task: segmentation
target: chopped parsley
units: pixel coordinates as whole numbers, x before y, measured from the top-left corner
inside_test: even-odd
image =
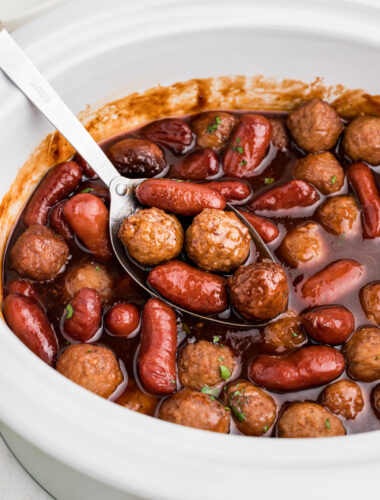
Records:
[[[242,140],[238,137],[236,140],[236,142],[238,145],[241,141]]]
[[[244,166],[247,165],[247,160],[243,159],[239,164],[240,166]]]
[[[218,360],[220,362],[224,362],[224,357],[219,357]]]
[[[268,430],[268,425],[265,425],[263,429],[263,431],[265,434]]]
[[[246,420],[246,415],[245,417],[244,413],[240,412],[236,407],[232,406],[231,409],[235,417],[241,422]]]
[[[230,408],[227,406],[224,407],[224,408],[226,411],[230,411]]]
[[[217,396],[219,392],[219,390],[215,388],[211,388],[206,386],[203,386],[201,390],[201,393],[203,393],[207,394],[211,396]]]
[[[236,390],[232,395],[232,397],[237,397],[241,395],[241,392],[238,390]]]
[[[326,420],[326,427],[329,431],[331,429],[330,420],[328,417]]]
[[[80,192],[81,193],[88,193],[94,191],[94,188],[91,188],[89,187],[85,189]]]
[[[69,319],[73,316],[74,310],[71,304],[68,304],[66,308],[66,319]]]
[[[230,370],[224,365],[219,365],[220,372],[222,379],[227,380],[229,377],[230,379],[231,374]]]
[[[231,143],[230,148],[231,150],[235,152],[237,152],[241,154],[244,153],[244,149],[241,145],[239,146],[233,146]],[[241,140],[242,139],[238,138],[236,140],[236,144],[239,144]]]
[[[331,184],[334,185],[336,181],[336,175],[334,175],[331,179]]]
[[[189,326],[188,327],[187,323],[182,322],[181,324],[181,328],[185,333],[187,335],[191,335],[191,332]]]
[[[94,351],[90,350],[85,351],[88,353],[92,353]]]
[[[212,123],[208,126],[207,131],[208,134],[211,134],[217,130],[219,125],[221,124],[221,120],[219,116],[218,115],[215,119],[215,123]]]
[[[292,334],[293,337],[298,337],[298,333],[293,331]]]
[[[101,270],[100,266],[96,265],[98,266],[95,267],[96,271],[100,271]]]
[[[210,399],[213,401],[215,401],[215,397],[214,396],[210,396]]]
[[[213,337],[213,343],[216,344],[220,341],[220,337],[216,335],[214,336]]]
[[[275,179],[271,177],[266,178],[264,180],[265,184],[271,184],[273,183]]]
[[[176,381],[175,380],[171,380],[170,383],[175,384],[176,384]]]

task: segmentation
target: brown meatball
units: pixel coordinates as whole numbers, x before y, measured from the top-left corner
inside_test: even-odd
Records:
[[[64,291],[68,298],[73,297],[77,292],[83,288],[91,288],[97,291],[100,295],[103,301],[107,301],[110,297],[113,285],[113,281],[109,274],[106,270],[104,266],[93,262],[91,262],[72,268],[65,277]]]
[[[344,347],[343,351],[346,357],[347,365],[347,371],[351,378],[361,381],[368,382],[376,381],[380,379],[380,329],[376,327],[363,327],[356,330]]]
[[[312,261],[313,264],[323,256],[324,244],[320,232],[318,223],[310,222],[307,224],[291,229],[284,238],[279,248],[279,251],[285,260],[293,267],[298,267],[298,266]]]
[[[227,272],[235,269],[245,261],[249,255],[251,238],[248,228],[242,223],[234,213],[215,209],[205,209],[194,218],[192,223],[187,229],[185,237],[185,245],[186,251],[190,259],[199,267],[206,271]]]
[[[196,135],[196,143],[198,147],[211,149],[216,152],[220,152],[225,146],[232,130],[239,119],[232,114],[224,112],[215,111],[213,112],[209,112],[203,113],[193,120],[191,126],[193,131]]]
[[[347,419],[355,419],[357,415],[361,412],[364,406],[364,401],[360,387],[354,382],[347,380],[340,380],[325,387],[318,399],[321,404],[333,413]]]
[[[380,384],[378,384],[372,389],[370,398],[372,407],[375,414],[380,421]]]
[[[288,298],[289,290],[285,272],[279,264],[268,262],[256,262],[245,267],[241,266],[234,274],[228,278],[228,282],[232,304],[242,316],[248,319],[255,320],[264,320],[273,318],[283,312],[286,308]]]
[[[301,104],[297,109],[289,113],[287,120],[287,125],[294,139],[301,148],[308,152],[317,152],[329,150],[335,145],[343,129],[342,123],[337,113],[328,103],[316,98]]]
[[[69,247],[62,237],[56,234],[50,229],[44,226],[36,225],[30,225],[18,238],[10,253],[12,267],[21,275],[40,281],[48,280],[54,278],[60,271],[65,264],[69,254]]]
[[[230,412],[218,401],[212,396],[188,389],[184,389],[167,398],[163,403],[159,411],[159,418],[166,421],[190,427],[221,433],[228,433],[230,422]]]
[[[160,209],[154,207],[152,208],[140,210],[134,214],[125,219],[119,229],[119,237],[131,257],[143,265],[153,266],[175,258],[181,253],[183,245],[183,229],[177,218],[173,215],[168,214]]]
[[[277,425],[277,433],[278,437],[287,438],[310,438],[340,436],[345,434],[345,428],[339,419],[324,408],[316,403],[306,402],[295,402],[286,407],[279,418]]]
[[[143,392],[139,389],[134,381],[131,378],[128,382],[127,388],[119,398],[114,402],[130,410],[147,415],[154,416],[155,410],[159,400],[158,399]]]
[[[338,235],[349,232],[353,227],[358,218],[359,210],[355,199],[351,196],[336,196],[327,199],[323,204],[319,206],[316,212],[316,217],[318,220],[328,232]]]
[[[380,162],[380,118],[373,116],[363,116],[355,119],[347,126],[343,140],[343,145],[346,152],[351,159],[355,161],[361,160],[377,166]]]
[[[308,340],[304,332],[303,332],[300,320],[294,313],[289,313],[288,315],[277,320],[269,324],[265,327],[262,335],[263,349],[266,352],[270,354],[280,354],[291,351],[303,345]]]
[[[276,417],[276,404],[273,398],[268,394],[250,382],[239,381],[228,386],[227,393],[227,403],[231,410],[236,426],[242,434],[253,436],[259,436],[266,433],[270,429],[274,422]]]
[[[380,282],[374,282],[367,285],[361,289],[360,294],[360,299],[362,307],[368,319],[375,321],[376,323],[380,325]]]
[[[157,175],[165,169],[166,165],[164,154],[160,147],[151,141],[131,138],[127,138],[117,142],[109,148],[107,154],[109,158],[121,175],[134,178],[148,177],[152,177]]]
[[[123,381],[124,377],[120,369],[119,364],[111,350],[107,348],[99,346],[86,344],[76,344],[68,347],[59,358],[56,365],[57,371],[77,384],[98,395],[105,398],[109,397]]]
[[[200,390],[204,387],[214,387],[230,377],[235,367],[234,355],[228,347],[215,344],[201,339],[199,342],[189,344],[181,351],[178,362],[178,373],[179,379],[182,385],[188,388]]]
[[[324,194],[331,194],[337,192],[343,187],[344,181],[344,172],[341,166],[334,156],[334,155],[329,152],[323,152],[325,153],[310,154],[305,157],[298,160],[295,166],[294,177],[297,179],[303,180],[312,184]]]
[[[289,140],[285,125],[283,120],[275,118],[268,119],[272,126],[271,141],[273,145],[281,151],[286,150],[289,142]]]

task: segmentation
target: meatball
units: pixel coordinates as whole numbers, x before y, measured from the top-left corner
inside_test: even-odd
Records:
[[[372,389],[370,398],[372,407],[374,412],[378,419],[380,419],[380,384],[378,384]]]
[[[310,153],[324,151],[331,149],[336,143],[343,129],[342,123],[337,113],[328,103],[316,98],[301,104],[297,109],[289,113],[287,120],[287,125],[292,135],[296,142],[301,148]]]
[[[167,398],[163,403],[159,411],[159,418],[166,421],[190,427],[221,433],[228,433],[230,422],[230,412],[218,401],[212,396],[188,389],[184,389]]]
[[[300,320],[294,313],[290,314],[277,320],[269,324],[265,327],[262,335],[263,349],[270,354],[280,354],[291,351],[303,345],[307,341],[307,337],[303,331]]]
[[[187,344],[180,354],[178,364],[178,373],[179,379],[182,385],[188,388],[200,390],[204,387],[214,387],[230,377],[235,367],[234,355],[228,347],[212,343],[201,339],[199,342]]]
[[[274,118],[269,119],[272,126],[271,142],[275,147],[281,151],[286,150],[289,142],[288,134],[287,133],[284,122],[280,119]]]
[[[312,184],[324,194],[331,194],[337,192],[343,187],[344,181],[344,173],[343,169],[334,156],[334,155],[329,152],[323,152],[325,153],[310,154],[305,157],[298,160],[295,167],[294,176],[297,179],[303,180]]]
[[[274,422],[276,417],[276,404],[273,398],[268,394],[250,382],[243,381],[239,381],[228,386],[227,393],[227,403],[231,410],[236,426],[242,434],[253,436],[259,436],[266,433],[270,429]]]
[[[193,131],[196,135],[196,143],[198,147],[211,149],[216,152],[220,152],[225,146],[232,130],[238,121],[237,117],[229,113],[223,112],[216,111],[210,112],[203,113],[193,120],[191,126]]]
[[[114,402],[130,410],[147,415],[154,416],[155,410],[159,400],[158,399],[143,392],[139,389],[134,381],[130,378],[126,391]]]
[[[142,209],[125,219],[119,229],[119,237],[131,257],[142,265],[153,266],[175,258],[181,253],[184,239],[182,227],[178,220],[175,216],[166,213],[160,209],[154,207],[147,209]]]
[[[76,344],[68,347],[59,358],[56,365],[57,371],[77,384],[98,395],[105,398],[109,397],[123,381],[124,377],[120,369],[119,364],[111,350],[107,348],[99,346],[86,344]]]
[[[109,158],[121,175],[134,178],[149,177],[156,176],[164,170],[166,166],[165,156],[161,148],[151,141],[145,140],[128,138],[117,142],[108,149],[107,154]]]
[[[91,262],[72,268],[65,277],[64,290],[68,298],[73,297],[77,292],[83,288],[91,288],[97,291],[100,295],[103,301],[107,301],[111,295],[113,285],[113,281],[103,265]]]
[[[380,162],[380,118],[373,116],[363,116],[355,119],[347,126],[343,140],[343,145],[346,152],[351,159],[355,161],[361,160],[369,163],[373,165],[378,165]]]
[[[36,225],[30,225],[18,238],[10,253],[12,267],[21,275],[40,281],[50,280],[55,277],[66,263],[69,253],[69,247],[62,237],[56,234],[50,229],[44,226]]]
[[[323,256],[323,250],[324,244],[319,229],[319,225],[313,221],[302,226],[291,229],[284,238],[279,248],[279,252],[288,263],[293,267],[298,267],[298,266],[312,261],[313,264]]]
[[[333,413],[347,419],[355,419],[357,415],[361,412],[364,406],[364,401],[360,387],[354,382],[347,380],[340,380],[333,383],[324,388],[318,399],[321,404]]]
[[[359,210],[355,199],[351,196],[336,196],[327,199],[323,204],[319,206],[316,212],[316,218],[328,232],[338,235],[346,233],[352,230],[353,227],[358,218]]]
[[[277,427],[277,436],[285,438],[310,438],[340,436],[345,434],[345,428],[339,419],[324,408],[316,403],[306,402],[296,402],[287,406],[282,413],[278,420]]]
[[[240,266],[248,257],[250,250],[251,237],[248,229],[238,218],[234,213],[215,209],[205,209],[194,218],[192,223],[187,229],[185,237],[185,247],[188,257],[199,267],[207,271],[228,272]]]
[[[272,262],[256,262],[245,267],[241,266],[234,274],[228,278],[228,282],[232,304],[243,317],[253,320],[265,320],[273,318],[281,313],[285,311],[288,299],[289,291],[288,285],[285,273],[280,265]]]
[[[347,365],[347,372],[352,378],[360,381],[369,382],[375,381],[380,379],[380,329],[376,327],[362,327],[356,331],[345,345],[343,350],[346,357]]]
[[[380,325],[380,282],[374,282],[367,285],[361,289],[360,294],[360,299],[362,307],[368,319],[375,321],[376,323]]]

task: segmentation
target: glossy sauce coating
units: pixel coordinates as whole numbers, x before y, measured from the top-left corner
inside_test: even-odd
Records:
[[[380,280],[380,242],[375,239],[363,239],[361,230],[339,235],[328,233],[322,226],[321,231],[328,250],[317,264],[312,264],[306,269],[291,268],[277,250],[287,231],[298,226],[316,220],[315,209],[328,198],[313,189],[307,188],[307,193],[313,193],[304,207],[284,208],[252,214],[252,205],[262,194],[294,180],[294,167],[297,160],[305,155],[289,136],[278,150],[271,142],[267,147],[262,162],[255,169],[255,176],[243,180],[253,191],[252,199],[238,207],[255,218],[259,228],[260,218],[268,224],[262,224],[262,233],[285,270],[290,289],[288,309],[299,315],[308,308],[300,293],[304,283],[333,262],[350,259],[359,263],[366,277],[353,287],[350,293],[341,295],[337,302],[331,303],[346,307],[354,314],[356,329],[369,323],[360,304],[359,289],[370,281]],[[231,380],[248,379],[249,368],[255,356],[265,352],[261,339],[262,329],[237,330],[200,322],[185,315],[177,315],[176,330],[179,353],[187,343],[203,340],[211,342],[217,337],[218,343],[227,346],[234,352],[237,365]],[[124,301],[136,305],[141,311],[148,298],[147,294],[139,289],[123,272],[114,258],[105,261],[86,251],[75,236],[67,241],[70,248],[70,257],[67,273],[87,263],[106,271],[112,279],[112,287],[103,302],[103,319],[113,304]],[[103,327],[102,334],[96,344],[110,348],[125,365],[129,378],[134,380],[139,391],[157,401],[159,410],[162,400],[161,396],[155,396],[145,388],[139,375],[137,359],[141,340],[141,329],[130,338],[109,335]],[[62,334],[60,326],[63,310],[69,299],[64,295],[65,285],[65,273],[61,273],[50,283],[33,283],[41,299],[49,321],[53,326],[59,342],[59,354],[66,348],[69,342]],[[165,137],[161,135],[157,143],[164,152],[168,166],[175,166],[194,150],[195,138],[189,133],[189,129],[177,124],[177,129],[168,131],[165,124],[164,133],[168,142],[164,143]],[[353,433],[380,429],[380,421],[374,414],[370,404],[370,392],[377,382],[369,383],[359,381],[365,405],[356,419],[343,422],[347,433]],[[316,401],[324,385],[317,387],[282,394],[265,389],[275,401],[278,409],[285,402],[310,400]],[[10,267],[10,250],[16,239],[26,229],[21,217],[10,240],[4,263],[4,289],[19,275]],[[124,138],[155,139],[141,128],[108,140],[101,146],[106,150],[114,143]],[[347,175],[347,168],[350,163],[339,142],[332,150]],[[279,113],[259,113],[282,124],[286,122],[286,115]],[[208,190],[206,199],[217,200],[212,208],[224,208],[224,201],[218,192],[211,198]],[[338,195],[351,195],[357,199],[351,184],[346,181]],[[94,190],[81,193],[84,189],[91,189],[90,185],[79,184],[74,193],[97,195]],[[185,230],[190,223],[189,212],[178,215]],[[91,180],[91,185],[103,189],[102,183],[98,180]],[[219,180],[231,182],[238,179],[223,175]],[[181,388],[181,384],[174,375],[175,383],[174,390]],[[240,433],[232,421],[230,432]],[[181,138],[178,143],[178,135],[169,135],[179,128]],[[374,172],[375,183],[380,185],[380,176]],[[194,116],[182,120],[190,126]],[[190,213],[194,214],[194,204],[189,202]],[[223,152],[217,151],[221,164],[223,161]],[[312,346],[315,342],[309,338],[305,346]],[[232,117],[239,118],[242,114],[231,112]],[[180,187],[191,183],[181,182],[176,184]],[[344,370],[340,378],[349,377]],[[195,191],[203,191],[198,184]],[[197,210],[205,207],[198,204]],[[227,309],[226,317],[232,313]],[[198,181],[207,185],[208,181]],[[170,207],[163,208],[171,212]]]

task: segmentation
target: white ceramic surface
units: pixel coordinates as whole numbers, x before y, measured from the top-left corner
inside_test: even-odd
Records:
[[[276,497],[309,498],[374,498],[380,461],[380,432],[320,440],[285,440],[218,435],[172,425],[125,410],[81,389],[52,370],[30,352],[1,323],[0,328],[0,417],[3,421],[2,430],[42,484],[48,485],[53,495],[63,500],[85,498],[126,498],[120,491],[129,492],[148,498],[171,500],[194,499],[208,500],[257,497],[264,500]],[[191,78],[232,74],[262,74],[310,81],[316,76],[326,76],[330,83],[342,82],[350,87],[362,87],[373,93],[380,91],[376,69],[380,53],[380,10],[348,1],[246,0],[141,0],[137,2],[84,0],[63,6],[26,26],[14,35],[74,111],[138,90]],[[50,130],[49,125],[0,74],[0,198],[6,192],[17,170],[31,151]],[[86,483],[91,494],[83,498]],[[103,490],[104,485],[112,485],[114,490]]]
[[[57,6],[68,0],[0,0],[0,18],[8,30],[13,30],[17,28]]]

